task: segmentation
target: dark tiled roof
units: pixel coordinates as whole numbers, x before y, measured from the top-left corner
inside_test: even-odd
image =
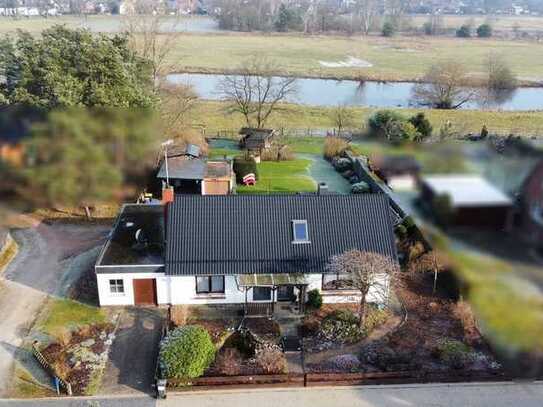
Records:
[[[226,161],[208,161],[206,168],[205,178],[212,178],[231,177],[231,166],[230,162]]]
[[[396,251],[388,198],[385,194],[349,195],[316,195],[241,195],[219,196],[177,196],[168,211],[167,245],[166,252],[166,274],[173,275],[264,273],[323,272],[330,256],[351,249],[357,249],[376,252],[396,258]],[[307,220],[310,244],[292,244],[292,220]]]

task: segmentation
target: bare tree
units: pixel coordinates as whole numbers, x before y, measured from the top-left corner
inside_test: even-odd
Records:
[[[238,75],[225,75],[218,84],[218,90],[224,100],[229,102],[228,111],[243,114],[248,127],[262,128],[271,115],[280,108],[280,104],[297,93],[297,83],[296,78],[274,76],[273,73],[277,71],[277,67],[266,59],[254,58],[240,68]]]
[[[362,32],[367,35],[368,35],[374,23],[374,21],[378,14],[378,7],[377,0],[358,0],[356,5],[361,23]]]
[[[447,61],[432,65],[423,78],[421,83],[415,86],[413,94],[414,99],[421,105],[425,105],[440,109],[456,109],[475,98],[478,94],[476,90],[467,86],[468,80],[467,74],[463,65],[454,61]]]
[[[492,91],[514,89],[517,85],[517,80],[515,76],[503,56],[495,53],[489,53],[485,61],[485,65],[487,73],[487,88]]]
[[[131,47],[143,58],[150,61],[154,89],[156,93],[160,87],[160,79],[167,69],[168,57],[171,52],[176,36],[176,28],[179,23],[179,18],[166,15],[160,3],[155,3],[150,0],[138,0],[135,5],[133,12],[123,18],[124,30],[128,33],[130,41]]]
[[[190,114],[198,98],[192,87],[185,85],[175,85],[163,85],[161,88],[161,102],[160,107],[163,130],[167,134],[173,133],[176,129],[185,128],[190,125]]]
[[[433,287],[433,293],[435,293],[437,286],[437,282],[438,274],[446,269],[446,262],[448,261],[442,254],[437,252],[433,250],[424,254],[415,260],[412,261],[409,268],[410,272],[421,273],[432,272],[434,276]]]
[[[359,322],[360,328],[364,327],[366,315],[366,303],[368,295],[370,291],[384,302],[388,300],[390,285],[399,270],[398,264],[391,258],[377,253],[369,252],[365,252],[358,250],[350,250],[338,255],[332,256],[327,267],[327,271],[333,273],[342,274],[351,281],[352,286],[360,291],[361,296],[359,308]]]
[[[345,105],[339,104],[331,111],[331,117],[333,121],[335,126],[338,130],[338,136],[341,136],[341,133],[344,128],[352,127],[355,122],[355,117],[353,111]]]

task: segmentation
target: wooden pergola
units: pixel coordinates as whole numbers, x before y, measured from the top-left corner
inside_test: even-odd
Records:
[[[271,302],[266,304],[271,304],[271,314],[273,315],[275,308],[275,291],[282,286],[291,286],[296,288],[299,290],[298,301],[298,307],[299,313],[303,313],[304,311],[306,291],[309,283],[303,273],[278,273],[274,274],[241,274],[236,276],[237,286],[245,290],[245,298],[244,311],[246,315],[248,311],[248,290],[254,287],[267,287],[271,289]]]

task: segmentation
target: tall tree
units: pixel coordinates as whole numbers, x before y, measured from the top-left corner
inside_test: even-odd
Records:
[[[225,101],[229,102],[228,111],[237,112],[243,115],[249,127],[263,128],[270,116],[279,109],[281,103],[287,101],[289,97],[294,96],[297,90],[296,86],[297,82],[295,78],[273,76],[278,69],[274,64],[265,59],[254,58],[239,68],[240,72],[236,75],[227,75],[222,78],[218,86],[219,91]]]
[[[150,92],[149,69],[148,63],[129,49],[126,35],[94,35],[88,30],[78,29],[74,30],[58,25],[43,31],[41,37],[34,37],[26,32],[19,31],[14,38],[4,38],[0,46],[0,77],[6,77],[5,82],[0,89],[6,102],[14,105],[19,103],[45,109],[79,106],[93,107],[102,106],[125,108],[149,107],[154,105],[155,100]]]
[[[377,0],[357,0],[356,4],[361,22],[362,27],[362,32],[367,35],[368,35],[374,23],[374,21],[378,14],[378,4]]]
[[[366,315],[366,303],[370,291],[381,300],[386,302],[389,297],[389,291],[393,280],[399,270],[398,264],[389,257],[376,253],[357,250],[350,250],[338,255],[332,256],[327,266],[327,271],[333,273],[340,275],[344,275],[347,280],[349,280],[353,287],[360,291],[359,320],[360,328],[364,327]]]

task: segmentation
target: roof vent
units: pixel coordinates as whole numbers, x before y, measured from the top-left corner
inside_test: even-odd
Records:
[[[324,194],[328,194],[329,192],[329,188],[327,184],[328,183],[322,182],[318,184],[318,188],[317,193],[320,195]]]
[[[195,158],[198,158],[200,155],[200,147],[196,145],[192,144],[188,144],[186,148],[186,154]]]

